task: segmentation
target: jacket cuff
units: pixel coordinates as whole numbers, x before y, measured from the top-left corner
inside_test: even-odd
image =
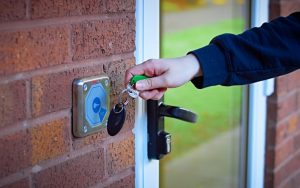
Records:
[[[204,47],[190,52],[187,54],[192,54],[197,58],[201,68],[203,76],[195,78],[191,80],[195,87],[200,89],[203,88],[216,85],[223,84],[227,79],[229,75],[228,71],[228,67],[227,67],[225,54],[221,51],[219,47],[214,44],[210,44],[210,45]]]

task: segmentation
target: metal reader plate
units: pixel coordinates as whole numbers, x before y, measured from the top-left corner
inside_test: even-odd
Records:
[[[83,137],[99,131],[107,126],[107,121],[109,113],[110,107],[110,81],[108,76],[104,75],[95,76],[76,79],[73,82],[73,133],[75,137]]]

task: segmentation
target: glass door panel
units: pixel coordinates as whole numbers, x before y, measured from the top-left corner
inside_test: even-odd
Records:
[[[225,188],[244,187],[245,157],[246,146],[245,142],[246,132],[245,125],[242,120],[245,119],[245,113],[243,113],[245,97],[245,87],[236,86],[234,87],[227,87],[217,86],[198,91],[190,82],[184,86],[179,88],[169,90],[166,94],[164,99],[166,103],[190,109],[198,114],[199,119],[196,124],[192,124],[173,119],[165,118],[165,122],[166,130],[172,134],[172,152],[160,161],[160,187],[165,188],[180,188],[184,187],[191,188],[209,188],[220,187]],[[249,5],[248,1],[238,0],[161,0],[161,57],[165,58],[181,56],[192,50],[199,48],[208,44],[213,37],[223,33],[239,33],[248,27],[248,13]]]

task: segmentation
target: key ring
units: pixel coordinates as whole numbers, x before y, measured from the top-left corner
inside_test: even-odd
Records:
[[[117,104],[113,107],[113,111],[116,113],[120,113],[129,102],[128,99],[127,95],[124,103],[122,100],[122,96],[126,91],[127,93],[127,89],[125,89],[123,90],[122,91],[119,95],[118,100],[118,104]],[[121,105],[121,106],[120,110],[116,111],[116,107],[117,105]]]
[[[121,112],[122,112],[123,108],[124,110],[124,105],[121,103],[119,103],[113,107],[113,111],[117,114]],[[117,105],[121,105],[121,106],[120,110],[116,111],[116,107]]]
[[[123,106],[125,106],[129,103],[127,95],[126,98],[125,102],[122,101],[122,96],[126,91],[126,94],[128,94],[127,91],[127,89],[126,89],[122,90],[122,91],[119,96],[118,101],[119,104],[123,104]]]

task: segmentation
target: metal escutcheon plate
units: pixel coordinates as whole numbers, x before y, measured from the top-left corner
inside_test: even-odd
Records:
[[[98,132],[102,129],[106,128],[109,113],[110,105],[110,81],[108,76],[104,75],[99,75],[90,77],[75,79],[73,82],[73,104],[72,115],[73,123],[72,127],[74,136],[77,137],[82,137]]]

